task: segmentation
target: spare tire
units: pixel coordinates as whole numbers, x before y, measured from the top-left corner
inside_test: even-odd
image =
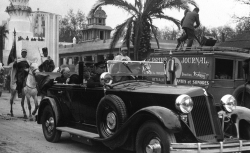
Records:
[[[115,134],[121,127],[126,120],[127,118],[127,112],[126,107],[124,103],[121,98],[115,95],[105,95],[107,96],[103,97],[98,105],[96,114],[97,120],[97,127],[99,135],[103,138],[108,138]]]
[[[241,106],[243,94],[243,93],[245,89],[244,98],[244,107],[250,108],[250,85],[246,85],[246,87],[245,87],[244,83],[243,85],[238,86],[233,93],[233,95],[236,99],[237,101],[237,105],[240,106]]]

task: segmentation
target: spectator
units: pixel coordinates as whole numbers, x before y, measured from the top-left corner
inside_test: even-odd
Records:
[[[127,56],[128,52],[127,48],[121,48],[120,54],[116,56],[115,56],[114,60],[127,61],[131,61],[130,57]]]

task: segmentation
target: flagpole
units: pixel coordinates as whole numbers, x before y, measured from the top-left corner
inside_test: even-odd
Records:
[[[14,33],[13,31],[14,35],[14,42],[16,46],[16,32],[14,27]],[[16,55],[16,61],[17,59],[17,52],[15,53]]]

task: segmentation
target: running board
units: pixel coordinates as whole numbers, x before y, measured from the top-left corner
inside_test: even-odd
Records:
[[[72,140],[73,140],[86,144],[90,145],[94,145],[94,141],[96,141],[100,140],[100,138],[98,134],[89,132],[76,129],[68,127],[57,127],[56,129],[60,131],[69,133]]]

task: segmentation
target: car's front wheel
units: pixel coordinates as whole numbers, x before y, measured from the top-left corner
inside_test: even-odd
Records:
[[[97,127],[100,137],[105,138],[112,137],[110,136],[114,135],[123,124],[127,118],[127,114],[126,107],[123,101],[118,96],[114,95],[107,95],[101,100],[97,108]]]
[[[150,152],[159,153],[169,153],[170,151],[170,143],[172,143],[176,142],[176,140],[173,134],[169,132],[156,122],[154,121],[148,121],[141,126],[137,134],[136,139],[136,153],[152,153]]]
[[[42,115],[42,123],[43,133],[45,137],[46,140],[50,142],[58,142],[61,136],[61,131],[57,130],[56,129],[56,119],[53,111],[51,107],[51,105],[50,107],[49,105],[45,107]]]

